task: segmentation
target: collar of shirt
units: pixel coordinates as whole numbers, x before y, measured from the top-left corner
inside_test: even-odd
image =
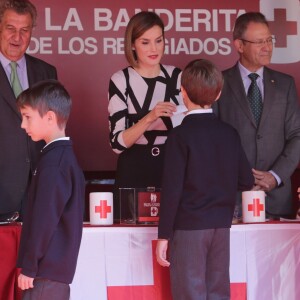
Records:
[[[246,94],[247,94],[251,81],[248,75],[252,73],[239,62],[238,65],[242,79]],[[263,80],[263,75],[264,67],[262,67],[255,72],[255,73],[259,75],[258,80],[257,78],[257,83],[262,95],[262,99],[264,95]]]
[[[53,140],[44,146],[43,149],[44,149],[49,145],[54,142],[62,140],[70,140],[70,137],[61,137],[63,138],[58,138]]]
[[[195,114],[207,113],[211,113],[213,112],[212,108],[208,108],[210,109],[197,109],[189,111],[186,115]]]
[[[24,56],[19,60],[17,62],[18,66],[17,71],[20,82],[23,90],[27,89],[29,87],[27,75],[27,69],[25,56]],[[9,81],[10,82],[11,69],[10,64],[11,61],[8,59],[0,52],[0,61],[4,69],[6,74]]]

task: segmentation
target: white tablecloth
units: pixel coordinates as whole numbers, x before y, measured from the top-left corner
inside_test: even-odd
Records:
[[[160,275],[161,269],[153,259],[153,252],[152,241],[157,238],[157,227],[84,227],[83,236],[76,273],[71,288],[71,300],[167,300],[172,299],[168,296],[169,284],[167,274]],[[292,224],[265,224],[233,225],[231,231],[231,258],[230,273],[233,293],[232,300],[238,300],[245,299],[245,293],[248,300],[300,300],[300,224]]]

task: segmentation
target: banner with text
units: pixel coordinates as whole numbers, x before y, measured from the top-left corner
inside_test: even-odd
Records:
[[[232,45],[232,31],[235,19],[241,14],[248,11],[260,11],[265,14],[270,22],[271,31],[275,35],[276,39],[271,67],[294,76],[299,89],[300,75],[298,70],[300,66],[300,4],[299,0],[223,1],[210,0],[198,1],[157,1],[117,1],[110,2],[101,0],[75,1],[67,0],[63,1],[53,0],[33,1],[38,10],[38,23],[33,33],[33,37],[27,53],[37,57],[57,66],[59,79],[66,87],[72,96],[74,104],[68,127],[68,133],[74,141],[76,153],[83,169],[88,171],[101,170],[114,170],[117,156],[112,152],[109,143],[108,115],[107,110],[108,101],[107,96],[109,79],[114,72],[127,66],[127,62],[124,56],[124,34],[126,26],[131,16],[142,10],[149,10],[154,11],[161,16],[165,24],[166,48],[162,63],[175,65],[182,68],[191,60],[200,57],[210,59],[222,70],[231,66],[237,61],[237,55]]]

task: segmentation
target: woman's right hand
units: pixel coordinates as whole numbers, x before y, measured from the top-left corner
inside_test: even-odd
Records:
[[[168,102],[158,102],[154,108],[148,113],[147,117],[149,118],[150,122],[154,122],[156,120],[160,117],[171,117],[176,110],[176,106],[174,103]]]
[[[154,108],[145,116],[138,122],[124,131],[123,132],[123,139],[125,144],[127,148],[131,147],[144,133],[152,123],[158,119],[160,117],[171,117],[176,110],[176,106],[174,103],[166,102],[158,102]]]

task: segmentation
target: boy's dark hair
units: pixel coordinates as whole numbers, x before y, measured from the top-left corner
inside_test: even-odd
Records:
[[[184,88],[189,98],[194,104],[199,105],[203,107],[207,105],[211,106],[218,96],[223,86],[223,78],[222,74],[211,61],[203,59],[198,59],[192,61],[187,65],[182,73],[181,82],[182,87]]]
[[[1,24],[2,20],[4,14],[6,10],[12,10],[19,14],[23,15],[26,14],[30,14],[32,21],[33,26],[36,26],[37,12],[36,8],[30,1],[26,0],[3,0],[1,1],[0,2],[0,22]]]
[[[136,67],[137,62],[136,61],[137,59],[135,51],[132,48],[133,43],[149,29],[156,25],[162,29],[163,39],[164,37],[164,25],[161,19],[156,13],[147,11],[141,11],[133,16],[130,20],[126,28],[125,35],[125,55],[127,60],[131,66]]]
[[[265,24],[268,28],[269,26],[268,22],[263,14],[259,12],[248,12],[246,13],[241,15],[236,19],[233,32],[233,40],[240,39],[245,39],[244,34],[246,31],[248,26],[250,22]]]
[[[53,111],[57,118],[57,122],[60,129],[62,129],[65,127],[69,117],[72,105],[72,102],[69,94],[62,84],[55,80],[48,80],[44,81],[41,81],[24,91],[18,96],[17,101],[17,106],[20,108],[27,106],[38,111],[42,118],[48,111]]]

